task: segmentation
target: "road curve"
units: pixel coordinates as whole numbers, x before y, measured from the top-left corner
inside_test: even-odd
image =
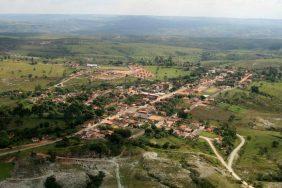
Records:
[[[242,136],[238,134],[237,133],[237,137],[241,140],[241,142],[231,153],[228,158],[228,164],[227,164],[229,168],[232,168],[233,163],[235,158],[238,154],[238,153],[243,146],[244,146],[245,142],[245,138]]]
[[[202,136],[199,137],[203,139],[208,143],[215,154],[217,158],[225,168],[229,169],[228,166],[222,156],[219,154],[214,145],[212,142],[211,138],[206,137]]]
[[[246,182],[241,179],[234,171],[232,167],[231,168],[234,158],[232,157],[230,161],[231,166],[228,165],[223,158],[218,152],[213,143],[212,144],[212,139],[207,137],[201,136],[200,137],[200,138],[205,140],[208,143],[222,165],[227,169],[236,180],[241,181],[241,182],[244,186],[249,188],[253,188],[254,187],[250,185]],[[242,142],[240,144],[235,150],[235,153],[233,150],[232,152],[234,156],[235,156],[240,149],[244,144],[245,143],[245,139],[242,137],[243,138],[242,140],[240,135],[239,136],[237,134],[238,138],[240,136],[240,138]]]

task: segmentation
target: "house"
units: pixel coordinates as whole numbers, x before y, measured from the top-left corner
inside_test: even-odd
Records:
[[[149,120],[154,121],[152,122],[157,122],[165,120],[164,119],[164,117],[155,115],[151,115],[149,118]]]
[[[99,66],[96,64],[88,64],[85,66],[90,67],[97,68]]]
[[[35,143],[36,143],[40,141],[39,138],[34,137],[33,139],[32,137],[32,142]]]
[[[103,123],[103,124],[110,125],[110,126],[113,125],[113,122],[109,120],[105,120]]]

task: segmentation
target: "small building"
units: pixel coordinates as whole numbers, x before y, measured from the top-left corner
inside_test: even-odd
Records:
[[[153,115],[149,117],[149,120],[156,122],[163,121],[164,119],[164,117],[155,115]]]
[[[86,66],[88,67],[97,68],[99,66],[96,64],[87,64]]]

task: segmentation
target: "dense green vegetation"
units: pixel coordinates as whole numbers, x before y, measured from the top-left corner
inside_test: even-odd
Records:
[[[11,171],[13,170],[14,166],[13,164],[9,163],[0,163],[0,181],[5,179],[11,176]]]
[[[1,119],[1,129],[7,131],[2,131],[1,134],[0,147],[6,147],[11,144],[18,144],[28,139],[35,138],[41,138],[46,135],[54,137],[58,137],[70,134],[76,130],[76,126],[81,124],[87,120],[91,118],[97,117],[101,115],[99,110],[94,110],[77,99],[68,104],[63,103],[45,102],[38,104],[29,105],[22,103],[17,104],[14,108],[2,107],[0,109]],[[35,118],[40,119],[33,122],[33,126],[29,125],[30,121]],[[8,132],[14,136],[7,140],[7,136]],[[12,121],[16,126],[11,128],[9,125]]]

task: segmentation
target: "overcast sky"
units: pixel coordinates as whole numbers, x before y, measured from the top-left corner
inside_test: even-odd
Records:
[[[47,13],[66,14],[71,14],[75,13],[84,14],[106,14],[117,15],[121,14],[130,15],[149,15],[172,16],[189,16],[212,17],[225,17],[248,18],[271,18],[282,19],[282,0],[0,0],[0,13],[39,13],[43,14]]]

